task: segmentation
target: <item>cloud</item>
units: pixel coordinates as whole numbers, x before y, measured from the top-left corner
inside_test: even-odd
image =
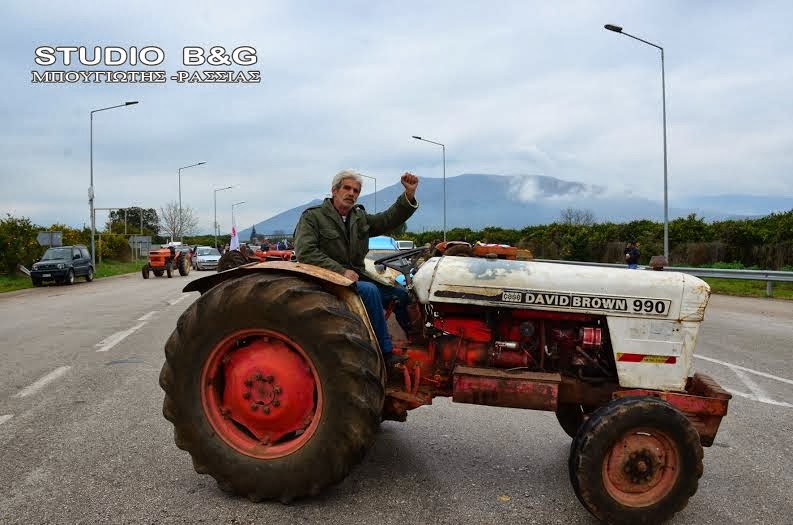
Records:
[[[218,193],[218,216],[224,230],[229,229],[231,201],[248,201],[234,211],[243,227],[323,195],[334,172],[352,166],[378,178],[378,188],[392,184],[408,168],[423,177],[442,177],[441,148],[409,138],[418,134],[445,144],[447,177],[462,173],[540,174],[579,183],[596,197],[605,193],[658,198],[664,181],[659,51],[601,28],[605,22],[619,23],[640,36],[664,44],[666,55],[670,195],[721,193],[727,180],[730,192],[792,193],[793,141],[793,61],[789,53],[793,40],[787,24],[793,8],[784,2],[755,5],[667,3],[501,2],[494,4],[344,2],[332,5],[248,2],[197,5],[193,2],[139,2],[120,6],[99,1],[76,4],[33,2],[9,4],[0,25],[4,94],[0,102],[0,209],[29,214],[35,222],[77,224],[88,219],[89,149],[89,111],[128,100],[141,100],[139,105],[94,115],[94,173],[98,206],[139,205],[156,208],[178,198],[177,168],[202,160],[208,165],[182,172],[182,200],[197,211],[207,232],[212,224],[214,188],[234,184],[235,190]],[[180,51],[185,45],[255,46],[263,81],[257,85],[31,85],[34,47],[61,44],[161,46],[166,52],[166,70],[180,69]],[[544,190],[528,179],[516,184],[517,196],[530,201]],[[748,25],[765,28],[762,32],[742,30]]]

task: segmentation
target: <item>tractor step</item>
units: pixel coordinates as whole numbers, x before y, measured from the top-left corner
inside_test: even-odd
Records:
[[[519,370],[512,371],[489,368],[457,366],[453,374],[453,402],[550,411],[556,411],[561,374],[556,373],[542,373]]]

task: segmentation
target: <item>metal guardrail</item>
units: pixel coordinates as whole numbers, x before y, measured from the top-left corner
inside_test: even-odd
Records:
[[[749,280],[766,281],[766,293],[768,297],[772,297],[773,293],[773,282],[793,282],[793,272],[765,270],[743,270],[727,269],[680,267],[666,267],[664,270],[685,273],[699,277],[723,278],[728,279]],[[538,259],[533,260],[541,262],[587,266],[595,266],[621,268],[627,269],[625,264],[570,261]],[[652,270],[648,267],[639,267],[643,269]]]

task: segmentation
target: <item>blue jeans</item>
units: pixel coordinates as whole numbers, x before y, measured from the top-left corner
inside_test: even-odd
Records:
[[[409,302],[409,295],[403,288],[383,285],[359,280],[356,284],[357,290],[366,309],[383,354],[387,357],[393,350],[391,338],[388,332],[383,308],[393,299],[397,301],[394,311],[398,323],[405,329],[410,325],[406,307]]]
[[[628,269],[638,269],[638,264],[634,263],[629,263],[628,265]]]

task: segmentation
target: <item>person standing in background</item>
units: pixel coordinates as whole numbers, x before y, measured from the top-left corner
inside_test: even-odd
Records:
[[[638,248],[636,241],[629,241],[624,251],[625,261],[629,269],[638,269],[638,264],[640,256],[640,251]]]

